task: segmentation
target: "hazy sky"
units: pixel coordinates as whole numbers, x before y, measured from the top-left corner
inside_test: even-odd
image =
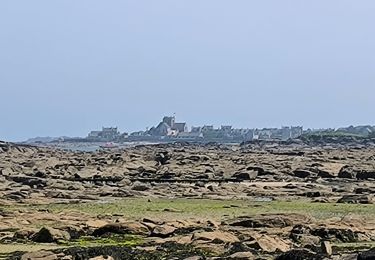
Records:
[[[375,124],[375,0],[313,0],[309,1],[267,0],[148,0],[62,0],[58,1],[44,0],[0,0],[0,140],[20,140],[35,136],[84,136],[91,130],[107,126],[118,126],[121,131],[133,131],[157,124],[162,116],[175,113],[178,121],[187,121],[189,125],[214,124],[231,124],[236,127],[259,127],[289,125],[303,125],[307,127],[334,127],[355,124]]]

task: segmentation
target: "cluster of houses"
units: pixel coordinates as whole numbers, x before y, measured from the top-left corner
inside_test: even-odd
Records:
[[[100,142],[104,142],[119,141],[119,140],[127,138],[127,133],[120,133],[117,127],[103,127],[101,131],[91,131],[86,138],[87,140],[91,141]]]
[[[91,131],[86,139],[92,141],[104,141],[108,142],[113,141],[154,141],[169,140],[174,141],[178,140],[189,141],[197,141],[201,140],[214,141],[238,141],[261,140],[285,140],[299,138],[303,133],[303,128],[299,126],[295,127],[270,128],[258,129],[236,129],[228,125],[224,125],[219,128],[216,128],[212,125],[208,125],[188,128],[186,122],[176,122],[175,116],[165,116],[158,125],[145,131],[134,132],[128,135],[127,133],[120,133],[117,127],[111,127],[107,128],[103,127],[101,131]]]

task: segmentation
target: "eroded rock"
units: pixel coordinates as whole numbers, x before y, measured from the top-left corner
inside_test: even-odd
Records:
[[[42,243],[51,243],[61,241],[59,240],[67,241],[71,238],[68,232],[48,227],[43,227],[36,233],[32,235],[30,239],[35,242]]]

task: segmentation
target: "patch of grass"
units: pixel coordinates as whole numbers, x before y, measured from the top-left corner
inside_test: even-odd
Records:
[[[266,213],[299,213],[311,215],[319,219],[323,219],[329,217],[343,217],[349,214],[370,217],[375,217],[375,205],[351,204],[321,203],[313,203],[305,200],[287,201],[258,202],[241,200],[219,200],[197,199],[155,199],[150,202],[146,199],[140,198],[134,199],[124,199],[108,203],[93,203],[71,204],[53,204],[44,206],[52,212],[57,213],[69,211],[77,211],[86,213],[94,216],[107,214],[123,216],[128,219],[139,219],[145,217],[155,217],[165,219],[170,219],[194,217],[208,218],[220,220],[224,217],[235,217],[243,215],[252,215]]]
[[[375,205],[355,204],[329,203],[315,203],[304,201],[280,201],[278,202],[272,202],[265,206],[264,213],[270,212],[271,213],[299,213],[312,215],[314,217],[320,219],[324,219],[330,217],[343,217],[350,214],[355,215],[367,217],[374,217],[375,211]]]
[[[126,246],[131,247],[139,245],[143,243],[143,239],[141,237],[132,235],[112,235],[112,236],[104,238],[86,237],[82,237],[76,240],[66,241],[60,241],[56,244],[52,243],[39,243],[27,242],[22,244],[18,243],[6,244],[0,244],[0,254],[8,254],[16,252],[27,252],[43,250],[50,250],[61,249],[71,247],[87,247],[110,246]]]
[[[118,235],[114,234],[109,237],[103,237],[105,238],[100,237],[98,238],[89,236],[85,236],[78,238],[80,239],[69,241],[62,241],[62,245],[63,244],[67,245],[65,246],[83,247],[108,246],[135,246],[139,245],[143,243],[143,239],[141,237],[132,235]]]
[[[375,241],[368,241],[370,242],[365,242],[347,243],[333,243],[332,247],[335,252],[345,252],[362,251],[370,249],[375,247]]]

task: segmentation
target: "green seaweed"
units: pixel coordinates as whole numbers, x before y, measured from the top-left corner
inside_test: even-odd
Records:
[[[131,235],[122,235],[114,234],[108,237],[101,237],[83,236],[78,239],[73,240],[69,241],[59,241],[59,244],[62,244],[66,246],[73,247],[85,247],[108,246],[130,246],[130,247],[139,245],[143,243],[143,239],[139,236]]]

